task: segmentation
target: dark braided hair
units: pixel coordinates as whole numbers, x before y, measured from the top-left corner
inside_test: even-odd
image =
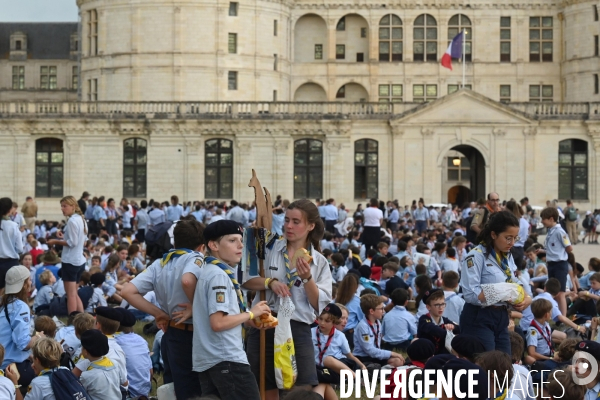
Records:
[[[11,210],[13,206],[13,200],[7,197],[3,197],[5,198],[0,198],[0,218],[4,218]],[[0,230],[2,230],[1,226],[1,222],[0,225]]]
[[[490,254],[493,248],[493,239],[491,233],[493,232],[497,235],[505,231],[510,227],[520,227],[519,221],[513,212],[507,211],[500,211],[490,215],[487,222],[477,236],[477,242],[485,246],[486,250],[486,257]]]

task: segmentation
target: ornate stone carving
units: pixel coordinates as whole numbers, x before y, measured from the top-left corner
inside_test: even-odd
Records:
[[[537,134],[537,127],[526,127],[525,129],[524,127],[523,133],[525,137],[532,138]]]
[[[421,133],[424,138],[431,138],[434,134],[435,133],[433,129],[429,128],[422,127],[424,128],[421,129]]]
[[[504,137],[506,134],[506,130],[499,128],[493,128],[492,131],[493,135],[497,137]]]
[[[340,142],[333,142],[329,141],[326,145],[328,150],[333,151],[340,151],[342,147],[342,143]]]

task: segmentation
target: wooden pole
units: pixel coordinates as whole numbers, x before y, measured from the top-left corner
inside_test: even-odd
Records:
[[[271,197],[269,191],[261,186],[254,169],[252,169],[252,177],[248,186],[254,188],[257,213],[256,218],[256,228],[265,228],[270,230],[272,226],[272,206]],[[260,370],[259,389],[262,400],[266,400],[266,360],[265,356],[266,342],[266,334],[265,330],[260,330]],[[265,277],[264,264],[264,260],[259,258],[259,275],[263,278]],[[259,291],[261,301],[266,300],[266,291]],[[258,237],[258,233],[256,229],[254,237]]]

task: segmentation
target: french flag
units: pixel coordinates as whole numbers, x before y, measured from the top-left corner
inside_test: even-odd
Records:
[[[441,65],[446,68],[452,70],[452,58],[458,59],[462,58],[463,38],[463,33],[462,31],[453,38],[441,60]]]

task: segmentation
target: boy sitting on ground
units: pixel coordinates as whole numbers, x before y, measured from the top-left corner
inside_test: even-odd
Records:
[[[460,334],[460,329],[458,324],[443,316],[444,310],[446,306],[444,292],[440,289],[433,289],[425,292],[422,299],[426,305],[428,313],[419,317],[417,336],[420,338],[426,338],[433,342],[436,348],[435,354],[446,354],[448,351],[445,346],[447,332],[451,331],[456,335]]]

